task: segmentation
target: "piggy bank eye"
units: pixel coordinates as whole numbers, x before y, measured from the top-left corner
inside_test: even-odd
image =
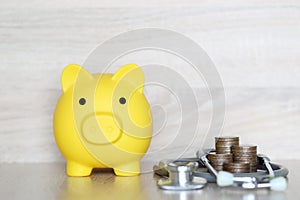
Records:
[[[126,99],[123,97],[122,96],[119,100],[120,104],[125,104],[126,103]]]
[[[86,99],[84,98],[80,98],[79,101],[80,106],[81,105],[85,105],[86,103]]]

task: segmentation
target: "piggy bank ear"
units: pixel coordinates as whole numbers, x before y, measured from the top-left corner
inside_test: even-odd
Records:
[[[64,92],[75,83],[78,76],[79,72],[84,74],[84,75],[88,77],[93,77],[85,69],[78,65],[74,64],[69,64],[71,65],[66,66],[62,73],[61,80],[62,88]]]
[[[129,82],[130,83],[134,86],[137,87],[139,92],[143,93],[144,85],[144,74],[142,70],[138,65],[134,64],[127,64],[122,67],[114,74],[112,79],[118,81],[120,80]]]

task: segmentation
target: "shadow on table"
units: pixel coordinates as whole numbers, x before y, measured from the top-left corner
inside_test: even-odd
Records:
[[[135,199],[139,195],[141,191],[140,184],[140,176],[130,177],[121,177],[115,176],[112,170],[108,169],[103,169],[99,170],[95,170],[93,174],[89,177],[66,177],[61,189],[61,193],[58,198],[64,200],[99,199]]]

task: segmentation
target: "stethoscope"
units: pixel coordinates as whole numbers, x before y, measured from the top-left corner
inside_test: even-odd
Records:
[[[284,191],[287,187],[287,182],[286,177],[288,173],[288,169],[278,164],[271,163],[269,158],[261,153],[257,155],[258,164],[257,166],[258,172],[252,173],[239,173],[233,174],[228,172],[222,171],[217,172],[211,165],[207,158],[207,154],[215,150],[209,150],[202,154],[199,151],[196,158],[184,158],[173,160],[163,160],[153,167],[155,174],[163,177],[156,182],[159,188],[167,190],[192,190],[204,188],[208,182],[216,182],[218,186],[222,187],[227,186],[241,187],[241,188],[245,189],[268,188],[275,191]],[[207,172],[208,169],[211,173]]]

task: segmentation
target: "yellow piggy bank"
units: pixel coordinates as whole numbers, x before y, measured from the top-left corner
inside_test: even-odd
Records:
[[[69,176],[89,176],[94,168],[113,168],[116,175],[123,176],[134,176],[140,174],[140,161],[146,152],[150,144],[153,129],[151,112],[149,104],[143,93],[144,85],[144,75],[140,67],[134,64],[129,64],[122,67],[114,74],[91,74],[79,65],[67,65],[62,74],[61,81],[63,93],[58,101],[54,115],[53,125],[56,142],[59,148],[66,160],[66,171]]]

